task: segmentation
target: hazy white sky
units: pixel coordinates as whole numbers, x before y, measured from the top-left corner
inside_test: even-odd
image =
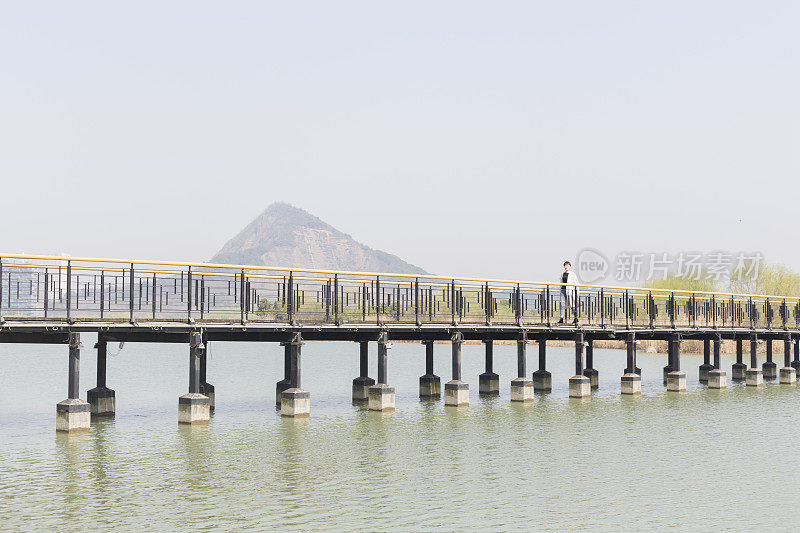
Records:
[[[205,260],[269,203],[282,199],[305,209],[369,245],[389,251],[432,272],[551,279],[558,273],[562,261],[588,245],[612,256],[618,251],[759,250],[769,259],[800,269],[800,249],[797,244],[800,155],[800,2],[609,2],[447,2],[61,2],[0,2],[0,214],[0,251]]]

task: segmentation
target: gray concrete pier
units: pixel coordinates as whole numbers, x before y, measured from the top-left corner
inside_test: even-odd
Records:
[[[67,433],[89,431],[91,418],[89,403],[82,401],[79,397],[80,346],[80,333],[70,332],[68,339],[69,344],[68,359],[69,370],[68,385],[68,397],[56,405],[56,431]]]
[[[584,332],[579,332],[575,334],[575,375],[569,379],[569,396],[572,398],[588,398],[591,393],[591,387],[589,378],[583,375],[583,356],[585,344]]]
[[[735,381],[744,381],[746,377],[746,373],[747,365],[743,363],[743,340],[737,337],[736,341],[736,362],[732,366],[732,379]]]
[[[93,416],[115,416],[115,391],[106,386],[107,348],[107,343],[103,338],[101,334],[98,334],[98,341],[95,345],[97,352],[97,383],[96,387],[87,391],[87,400],[90,406],[90,411]]]
[[[784,365],[779,372],[779,380],[780,384],[792,385],[796,384],[796,370],[791,365],[791,357],[792,341],[791,336],[787,336],[784,340]]]
[[[752,334],[750,341],[750,351],[751,355],[750,366],[746,372],[746,386],[759,387],[763,385],[763,374],[762,370],[758,368],[757,357],[757,350],[758,340],[755,334]]]
[[[667,375],[667,391],[672,392],[686,392],[686,374],[680,370],[680,345],[682,341],[679,334],[670,335],[668,353],[670,360],[669,366],[671,370]]]
[[[463,342],[463,336],[461,332],[457,332],[451,337],[452,349],[452,380],[445,383],[445,389],[444,393],[446,406],[460,407],[469,405],[469,385],[461,380],[461,349]]]
[[[369,345],[369,341],[359,341],[359,376],[353,379],[352,386],[352,400],[355,402],[366,402],[369,398],[369,388],[375,384],[375,380],[369,377],[368,373]]]
[[[394,411],[395,407],[395,391],[394,387],[387,384],[388,346],[388,337],[386,333],[382,332],[379,337],[378,341],[377,374],[377,383],[369,387],[369,394],[368,407],[370,411]]]
[[[532,378],[534,385],[534,390],[538,392],[550,392],[552,389],[552,376],[550,372],[546,370],[546,340],[542,338],[537,339],[539,357],[538,358],[538,369],[533,373]]]
[[[184,395],[179,398],[178,412],[178,422],[181,424],[207,424],[210,419],[210,402],[208,397],[200,393],[200,354],[203,350],[203,346],[201,340],[201,333],[189,333],[190,346],[189,369],[189,393]]]
[[[289,355],[289,372],[288,379],[289,388],[283,391],[281,395],[281,416],[293,418],[296,417],[306,417],[310,415],[310,393],[301,388],[301,349],[303,344],[303,340],[300,333],[296,333],[288,343]]]
[[[621,378],[621,394],[626,395],[630,395],[641,394],[641,377],[636,366],[636,352],[638,342],[635,337],[635,333],[629,333],[626,339],[627,365]]]
[[[517,356],[518,370],[517,377],[511,381],[511,402],[530,402],[534,400],[534,384],[532,380],[527,378],[526,361],[526,348],[528,341],[527,334],[523,332],[522,336],[517,342]]]
[[[727,386],[727,381],[726,372],[721,369],[720,355],[721,353],[721,337],[717,334],[713,339],[713,364],[708,376],[708,387],[711,389],[725,389]]]
[[[493,370],[493,340],[483,341],[485,345],[485,371],[479,377],[479,395],[499,395],[499,376]]]
[[[441,398],[441,381],[440,377],[434,374],[434,341],[423,341],[426,353],[426,373],[419,378],[419,394],[420,398],[431,399],[437,399]]]
[[[709,376],[709,371],[714,368],[710,361],[710,339],[706,338],[703,341],[703,363],[699,367],[699,380],[702,384],[708,382]]]
[[[766,361],[762,364],[762,368],[764,379],[769,380],[773,380],[777,378],[777,364],[773,360],[773,342],[771,338],[765,339],[766,349]]]

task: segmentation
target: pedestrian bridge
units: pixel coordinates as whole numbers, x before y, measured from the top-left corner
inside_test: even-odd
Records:
[[[445,385],[445,404],[455,406],[468,404],[468,385],[461,378],[461,343],[473,339],[486,344],[486,372],[479,377],[480,391],[490,395],[499,392],[499,378],[492,370],[494,340],[517,341],[518,375],[512,382],[512,401],[531,401],[534,390],[549,391],[552,379],[546,369],[547,340],[575,340],[576,375],[570,378],[570,396],[587,398],[598,377],[592,363],[594,339],[619,339],[627,342],[628,362],[621,380],[621,392],[635,394],[642,390],[635,352],[638,338],[668,341],[668,357],[663,376],[669,391],[685,391],[685,375],[680,370],[680,342],[687,337],[705,341],[701,379],[715,389],[726,387],[726,373],[719,366],[720,343],[726,338],[736,342],[737,358],[732,377],[756,386],[778,374],[772,355],[772,341],[784,342],[784,367],[780,369],[781,383],[794,384],[800,361],[800,297],[591,285],[573,285],[578,294],[565,310],[560,295],[563,283],[447,276],[323,270],[319,269],[4,253],[0,257],[0,342],[62,343],[70,345],[69,397],[58,408],[58,428],[68,430],[88,428],[90,410],[98,415],[114,413],[113,391],[105,386],[105,354],[107,342],[182,342],[190,347],[189,393],[179,402],[180,421],[191,423],[207,421],[209,409],[213,409],[213,387],[205,381],[205,344],[214,341],[246,341],[279,342],[285,346],[285,375],[276,386],[276,400],[287,417],[308,415],[309,393],[300,389],[300,348],[304,341],[352,341],[360,343],[361,375],[354,380],[353,399],[368,401],[373,410],[394,409],[394,389],[386,383],[387,343],[393,340],[419,341],[426,345],[426,374],[420,378],[420,396],[440,397],[439,377],[433,375],[433,341],[452,342],[453,379]],[[98,386],[89,393],[89,405],[79,400],[78,381],[79,335],[86,332],[98,334]],[[526,345],[533,340],[539,345],[539,368],[529,379],[526,369]],[[368,376],[368,343],[378,343],[377,383]],[[756,348],[761,341],[767,342],[767,360],[761,369],[757,367]],[[750,342],[750,367],[742,361],[742,342]]]

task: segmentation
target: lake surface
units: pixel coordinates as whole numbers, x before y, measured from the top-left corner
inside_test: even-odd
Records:
[[[700,530],[796,530],[800,481],[797,457],[800,390],[768,381],[760,391],[730,382],[727,391],[708,390],[696,380],[700,356],[682,356],[689,391],[667,394],[660,378],[666,355],[638,354],[643,374],[643,397],[620,397],[619,378],[625,365],[624,350],[594,350],[601,385],[590,400],[568,399],[567,381],[574,369],[573,349],[549,348],[548,361],[555,389],[527,406],[509,403],[509,383],[516,372],[515,346],[495,346],[495,370],[501,375],[501,396],[483,399],[476,392],[483,363],[483,346],[465,344],[463,376],[471,387],[469,408],[445,408],[442,401],[419,401],[417,379],[424,371],[424,346],[397,342],[389,353],[389,383],[397,388],[396,412],[375,414],[350,403],[351,381],[358,373],[358,346],[354,343],[310,343],[303,347],[303,387],[311,393],[310,419],[282,419],[274,407],[275,382],[282,377],[283,349],[273,344],[211,343],[207,380],[216,386],[216,410],[208,427],[178,427],[176,398],[187,392],[188,346],[127,344],[116,357],[117,345],[109,345],[108,386],[117,391],[117,417],[93,423],[90,434],[66,435],[55,433],[55,404],[67,396],[67,347],[0,344],[0,530],[106,530],[165,531],[266,529],[319,530],[471,530],[590,529],[604,531],[659,529]],[[81,393],[94,386],[95,362],[92,336],[83,336]],[[436,344],[436,373],[449,380],[450,347]],[[529,372],[536,366],[537,350],[534,343],[528,348]],[[374,373],[376,346],[371,345],[370,362]],[[732,358],[722,357],[729,377]]]

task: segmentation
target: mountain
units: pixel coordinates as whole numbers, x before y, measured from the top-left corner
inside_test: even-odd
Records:
[[[222,247],[211,259],[212,263],[246,264],[340,270],[419,274],[425,274],[424,270],[408,263],[396,256],[383,251],[373,249],[354,240],[351,236],[340,231],[302,209],[281,202],[272,204],[262,213]]]

